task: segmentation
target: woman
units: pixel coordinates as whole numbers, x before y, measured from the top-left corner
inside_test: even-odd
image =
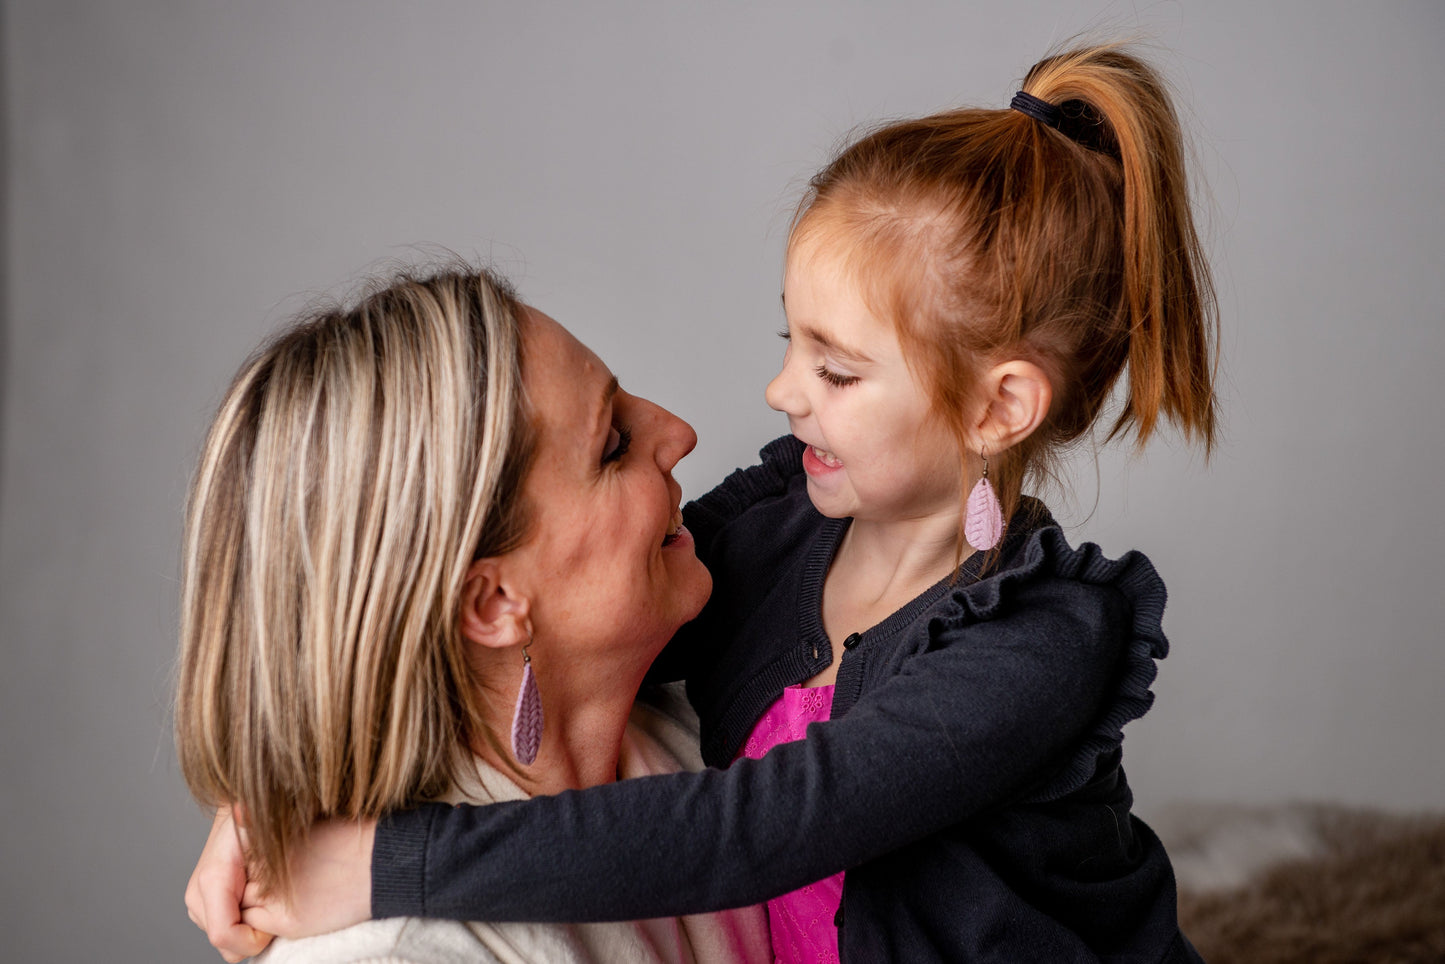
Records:
[[[675,768],[693,740],[673,721],[632,707],[647,668],[677,628],[702,608],[712,584],[680,522],[680,490],[670,470],[696,444],[692,429],[667,411],[622,390],[601,361],[549,317],[519,304],[506,286],[486,273],[458,267],[426,277],[401,276],[348,310],[323,311],[284,332],[243,365],[211,428],[192,493],[185,546],[181,665],[175,726],[183,774],[196,797],[209,805],[240,803],[259,882],[284,893],[290,885],[287,859],[318,817],[367,818],[426,800],[484,803],[582,787]],[[763,959],[768,941],[759,909],[676,920],[594,925],[465,924],[397,919],[271,948],[270,960],[347,960],[380,955],[399,960],[729,961]]]

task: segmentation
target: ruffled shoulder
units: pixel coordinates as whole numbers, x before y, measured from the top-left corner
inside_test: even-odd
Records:
[[[1128,609],[1113,630],[1124,637],[1116,679],[1101,704],[1100,714],[1066,765],[1024,802],[1041,802],[1060,798],[1084,786],[1095,774],[1098,758],[1119,748],[1123,739],[1122,726],[1148,712],[1155,697],[1149,688],[1158,674],[1156,661],[1167,657],[1168,643],[1161,624],[1167,596],[1165,586],[1149,559],[1137,550],[1109,560],[1095,543],[1071,548],[1057,525],[1050,523],[1028,533],[1021,549],[1011,555],[1010,566],[950,594],[952,614],[943,618],[956,625],[1003,619],[1025,606],[1047,605],[1052,596],[1064,604],[1071,585],[1112,588],[1126,600]]]

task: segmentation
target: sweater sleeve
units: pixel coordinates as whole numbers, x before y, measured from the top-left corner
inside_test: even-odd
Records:
[[[760,450],[760,464],[735,470],[719,485],[684,508],[686,521],[696,540],[704,563],[713,539],[723,527],[749,508],[766,499],[780,497],[786,492],[790,478],[802,472],[802,443],[792,436],[784,436],[774,440]]]
[[[767,500],[783,497],[787,491],[790,478],[801,473],[802,444],[790,435],[775,439],[761,450],[759,464],[736,470],[713,489],[683,507],[684,521],[695,542],[697,557],[716,575],[715,543],[725,528],[747,510]],[[688,678],[699,669],[696,658],[698,644],[706,633],[701,625],[704,616],[680,628],[649,670],[647,682],[655,685]]]
[[[778,746],[760,760],[739,759],[730,768],[639,779],[517,803],[474,808],[428,807],[391,816],[378,829],[373,861],[373,915],[407,914],[480,920],[596,921],[697,913],[758,902],[922,839],[988,808],[1036,794],[1040,775],[1065,770],[1098,723],[1129,636],[1129,601],[1112,586],[1078,583],[1065,605],[1047,605],[1058,593],[1032,601],[1028,584],[1010,590],[1018,605],[1007,618],[980,620],[962,603],[954,619],[934,619],[930,648],[907,660],[898,673],[867,693],[840,719],[810,726],[805,740]],[[426,842],[420,855],[412,848],[421,836]]]

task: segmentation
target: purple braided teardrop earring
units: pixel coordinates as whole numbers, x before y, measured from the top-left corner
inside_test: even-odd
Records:
[[[528,652],[531,642],[531,638],[523,648],[524,669],[513,718],[511,732],[512,751],[517,761],[524,765],[531,765],[536,758],[540,745],[544,721],[542,706]]]
[[[983,475],[973,488],[967,500],[964,524],[964,535],[969,544],[980,550],[989,550],[998,545],[1001,540],[1004,526],[1000,502],[988,478],[988,461],[985,453],[981,450],[983,462]]]

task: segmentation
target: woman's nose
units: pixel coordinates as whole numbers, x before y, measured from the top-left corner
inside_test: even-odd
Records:
[[[655,435],[658,440],[655,457],[660,468],[665,471],[670,471],[678,462],[695,448],[697,441],[696,432],[689,423],[662,407],[649,402],[659,423]]]

